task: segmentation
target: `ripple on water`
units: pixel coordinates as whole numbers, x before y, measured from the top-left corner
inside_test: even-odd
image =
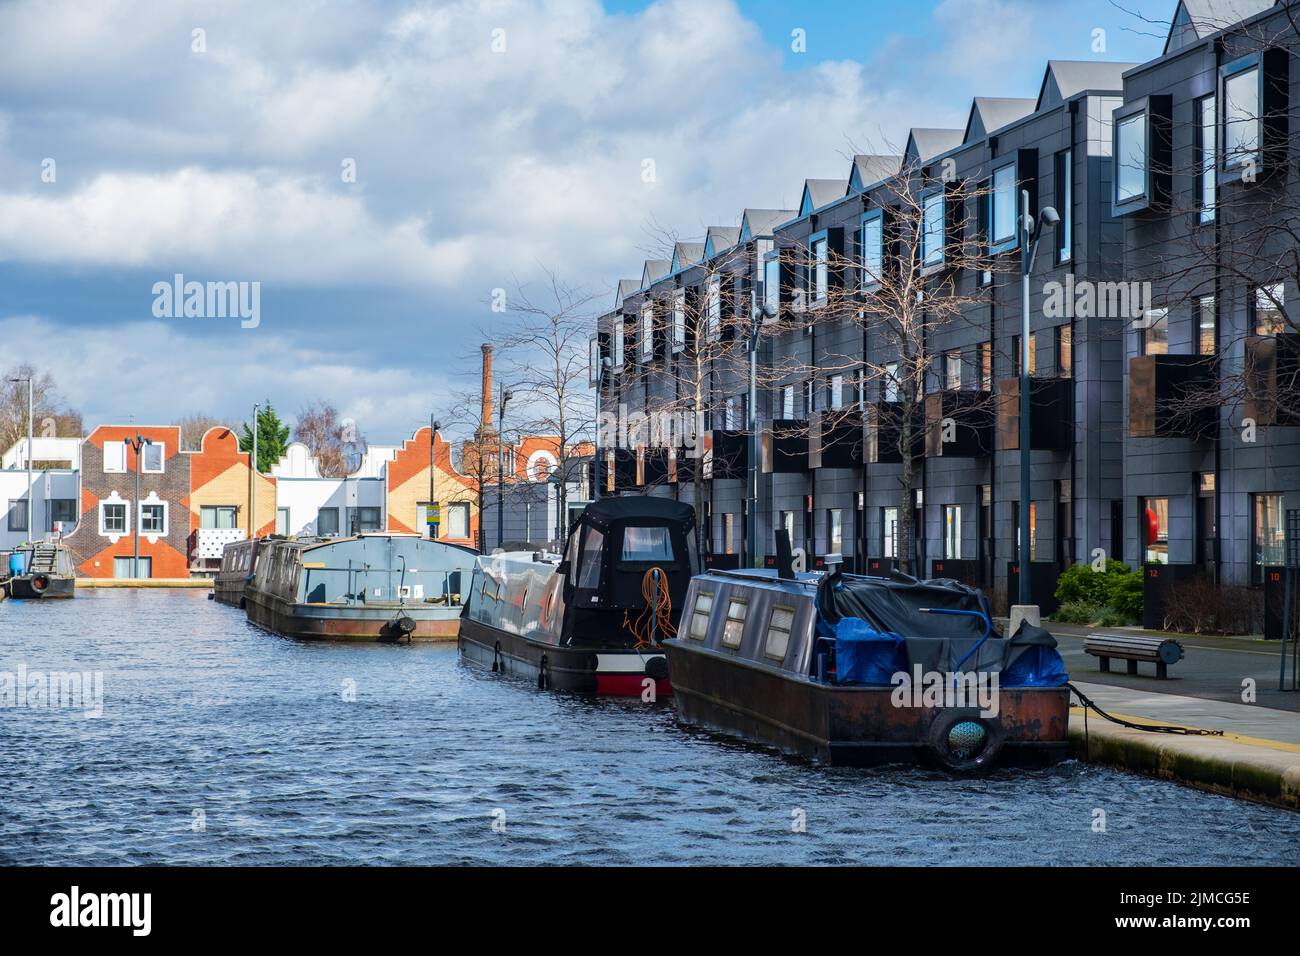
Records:
[[[820,768],[681,725],[671,705],[561,697],[458,665],[454,647],[319,645],[288,642],[250,627],[239,612],[189,591],[85,591],[72,602],[7,602],[0,606],[0,669],[103,671],[104,716],[91,721],[66,711],[0,709],[0,760],[6,768],[7,791],[0,803],[0,862],[58,864],[770,864],[1238,864],[1291,862],[1300,843],[1300,816],[1075,762],[1039,772],[997,772],[982,779],[954,779],[928,769],[894,768],[873,771]],[[1106,811],[1106,833],[1092,832],[1096,810]],[[344,686],[356,687],[356,702],[343,701]]]

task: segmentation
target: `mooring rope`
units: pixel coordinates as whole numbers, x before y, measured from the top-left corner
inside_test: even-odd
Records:
[[[1078,696],[1085,711],[1085,748],[1087,733],[1087,709],[1094,710],[1103,718],[1122,726],[1134,729],[1153,732],[1192,736],[1223,736],[1224,730],[1211,730],[1159,724],[1139,724],[1108,714],[1071,682],[1065,685]]]

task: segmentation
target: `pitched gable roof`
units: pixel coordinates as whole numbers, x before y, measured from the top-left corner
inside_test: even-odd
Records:
[[[705,248],[703,243],[687,243],[679,242],[674,244],[674,251],[669,272],[674,273],[691,266],[700,261]]]
[[[984,139],[990,134],[1035,112],[1037,108],[1036,99],[1020,98],[1002,98],[976,97],[972,103],[962,143],[968,143]]]
[[[668,274],[670,267],[670,260],[647,259],[644,263],[640,289],[647,288],[659,279]]]
[[[1123,73],[1140,64],[1121,62],[1050,60],[1047,66],[1041,86],[1036,109],[1041,110],[1052,108],[1080,93],[1089,90],[1123,92]]]
[[[1168,53],[1203,39],[1275,6],[1274,0],[1181,0],[1172,19],[1164,50]]]
[[[636,293],[641,287],[640,281],[635,279],[621,279],[618,283],[614,308],[616,311],[621,309],[624,301],[627,297]]]
[[[738,241],[743,242],[756,238],[772,236],[776,227],[797,217],[797,211],[788,209],[746,209],[743,214]]]
[[[882,155],[854,155],[847,192],[860,192],[873,184],[887,179],[897,174],[901,170],[902,157]]]
[[[806,179],[799,211],[800,216],[808,215],[815,210],[823,207],[846,195],[848,187],[848,180],[828,179]]]
[[[964,131],[956,129],[914,128],[910,132],[904,154],[904,162],[927,163],[932,159],[962,144]]]
[[[703,255],[705,259],[709,259],[735,245],[740,239],[741,227],[710,226],[707,232]]]

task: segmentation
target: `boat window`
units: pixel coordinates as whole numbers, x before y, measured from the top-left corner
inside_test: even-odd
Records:
[[[604,534],[596,528],[588,528],[584,541],[579,569],[577,586],[586,589],[598,589],[600,581],[601,560],[604,542]]]
[[[768,657],[778,660],[784,660],[788,648],[794,617],[794,608],[782,606],[774,606],[771,611],[764,653]]]
[[[738,648],[741,644],[747,612],[748,602],[741,599],[733,598],[729,601],[726,620],[722,636],[722,642],[726,647]]]
[[[701,592],[697,594],[692,614],[689,635],[693,639],[703,641],[707,636],[709,622],[712,610],[714,594],[708,592]]]
[[[650,561],[672,561],[674,556],[670,536],[670,529],[666,527],[626,527],[623,534],[622,560],[631,562]]]

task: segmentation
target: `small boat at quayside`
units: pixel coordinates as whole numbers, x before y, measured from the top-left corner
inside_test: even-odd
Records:
[[[468,582],[476,550],[411,534],[383,532],[339,538],[264,539],[258,544],[253,574],[243,593],[248,619],[260,627],[291,638],[363,641],[404,641],[414,639],[451,639],[457,632],[462,583]]]
[[[1047,765],[1066,758],[1069,680],[1052,635],[1026,623],[1009,639],[994,630],[984,594],[951,580],[918,581],[904,575],[882,578],[836,573],[809,574],[770,570],[712,571],[691,580],[681,635],[665,644],[679,717],[686,722],[833,765],[866,766],[898,762],[936,764],[955,772],[973,772],[997,765]]]
[[[0,583],[0,587],[13,599],[60,598],[72,598],[76,596],[76,581],[75,572],[66,549],[56,540],[22,544],[9,554],[1,571],[7,570],[7,575]]]
[[[229,543],[223,548],[221,564],[213,583],[212,598],[218,602],[240,608],[245,608],[245,588],[252,576],[259,544],[263,539],[252,538]]]
[[[661,642],[674,634],[693,568],[694,509],[671,499],[640,496],[602,498],[588,505],[570,532],[564,554],[549,556],[531,551],[479,556],[462,613],[458,644],[461,657],[469,663],[537,683],[538,688],[617,696],[667,697],[673,692]]]

